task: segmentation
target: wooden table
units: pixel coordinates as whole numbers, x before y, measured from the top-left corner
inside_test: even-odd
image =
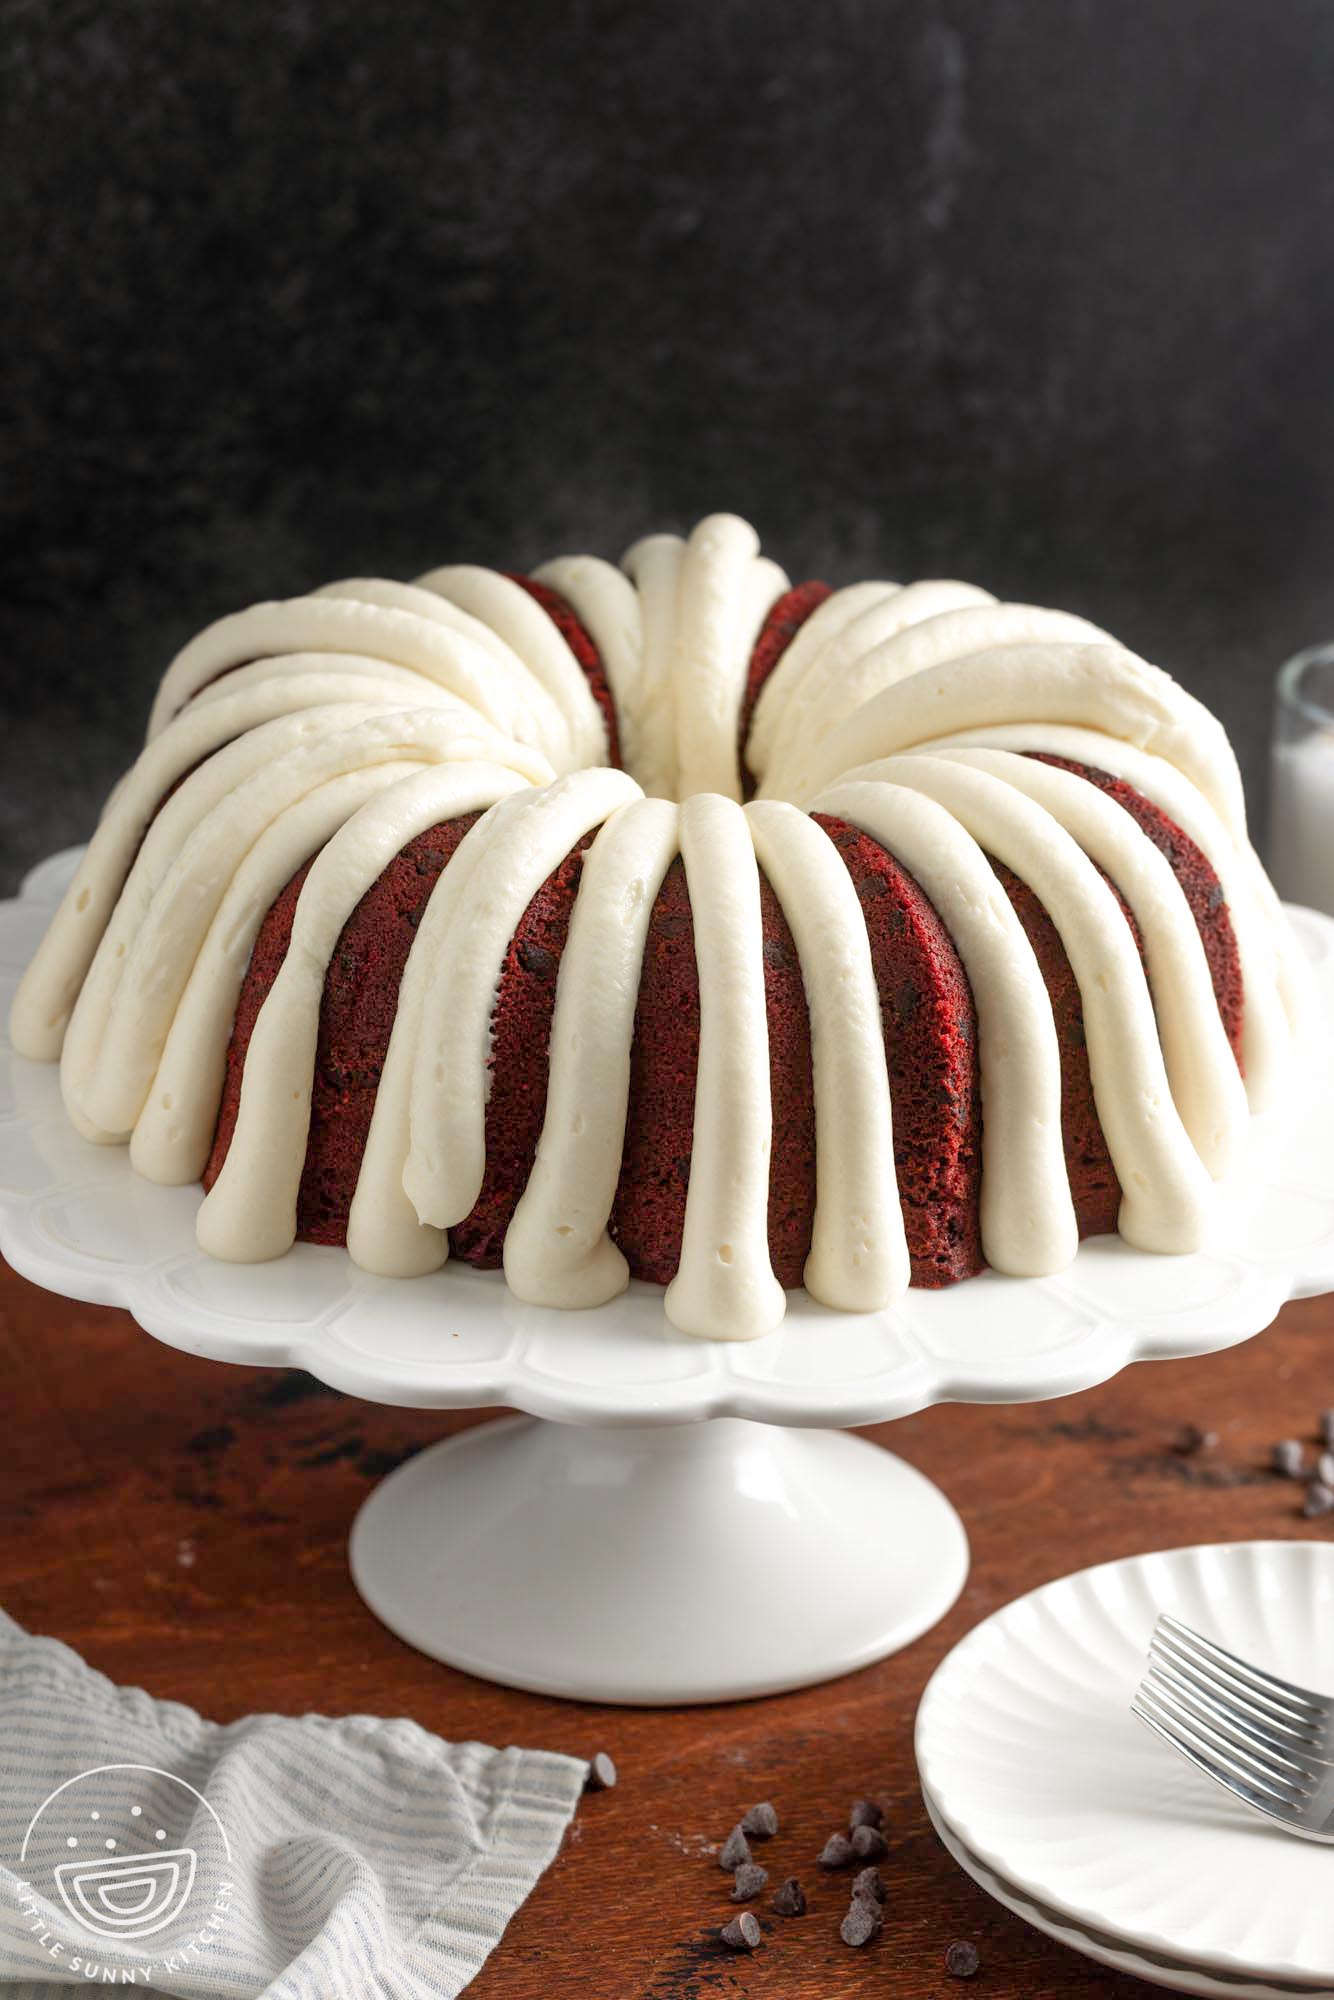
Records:
[[[416,1448],[487,1413],[453,1417],[360,1405],[297,1373],[243,1370],[191,1359],[151,1342],[126,1315],[49,1297],[0,1267],[0,1365],[4,1381],[0,1466],[0,1603],[27,1628],[63,1638],[101,1671],[226,1720],[253,1710],[400,1713],[443,1735],[613,1754],[622,1775],[615,1792],[586,1798],[560,1855],[472,1989],[478,2000],[707,2000],[747,1994],[830,2000],[865,1994],[1047,1996],[1154,1991],[1055,1946],[991,1902],[943,1853],[927,1824],[915,1781],[910,1729],[922,1685],[944,1652],[983,1616],[1028,1588],[1082,1565],[1168,1545],[1334,1533],[1299,1517],[1300,1490],[1265,1469],[1274,1438],[1311,1433],[1317,1409],[1334,1401],[1334,1299],[1291,1305],[1267,1335],[1208,1361],[1138,1367],[1085,1395],[1031,1407],[936,1409],[886,1429],[886,1441],[941,1483],[960,1508],[973,1543],[973,1570],[962,1601],[939,1627],[895,1658],[843,1680],[787,1697],[733,1706],[663,1712],[597,1709],[506,1691],[429,1662],[396,1640],[367,1613],[349,1582],[345,1550],[349,1523],[371,1484]],[[769,1924],[763,1949],[739,1961],[716,1943],[728,1887],[710,1852],[750,1801],[775,1800],[785,1831],[762,1855],[772,1871],[801,1875],[812,1905],[805,1919]],[[882,1799],[891,1836],[889,1920],[881,1939],[858,1953],[838,1941],[847,1877],[821,1877],[813,1858],[854,1797]],[[944,1976],[943,1948],[960,1936],[978,1944],[984,1966],[970,1989]],[[1187,1458],[1171,1448],[1179,1428],[1194,1421],[1220,1433],[1215,1452]]]

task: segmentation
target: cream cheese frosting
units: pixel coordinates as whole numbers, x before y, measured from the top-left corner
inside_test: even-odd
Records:
[[[60,1062],[66,1110],[87,1138],[124,1144],[147,1178],[179,1186],[199,1177],[212,1147],[236,999],[266,910],[308,860],[287,951],[250,1038],[231,1147],[198,1216],[201,1245],[234,1262],[280,1256],[295,1237],[325,974],[344,925],[390,860],[427,827],[477,812],[426,902],[409,952],[348,1221],[348,1254],[365,1270],[411,1278],[439,1269],[485,1175],[491,1017],[508,943],[533,896],[576,845],[587,842],[557,981],[541,1141],[504,1241],[505,1278],[515,1295],[537,1305],[584,1309],[616,1298],[630,1272],[609,1231],[625,1138],[640,975],[655,897],[678,858],[689,890],[701,1010],[693,1140],[679,1268],[663,1297],[669,1322],[704,1338],[754,1338],[778,1326],[786,1309],[767,1241],[772,1125],[760,882],[771,885],[797,948],[810,1025],[815,1117],[815,1214],[804,1282],[820,1304],[859,1313],[891,1307],[909,1281],[883,1023],[866,927],[852,878],[811,812],[840,817],[885,847],[926,893],[955,943],[978,1011],[982,1108],[981,1231],[987,1262],[1016,1277],[1061,1270],[1078,1246],[1061,1136],[1060,1055],[1044,977],[990,857],[1027,882],[1055,924],[1079,987],[1096,1107],[1122,1190],[1121,1232],[1139,1248],[1181,1252],[1206,1240],[1213,1185],[1242,1151],[1247,1113],[1278,1094],[1302,994],[1301,958],[1248,840],[1238,768],[1220,724],[1168,677],[1077,616],[1011,603],[955,579],[857,582],[833,592],[804,620],[761,689],[744,747],[737,732],[753,646],[789,581],[744,520],[715,514],[689,533],[636,541],[618,566],[590,556],[557,557],[533,573],[568,602],[597,647],[615,706],[623,770],[608,769],[608,730],[564,634],[521,583],[471,564],[430,569],[413,583],[354,577],[217,620],[181,651],[162,680],[141,758],[117,788],[13,1003],[12,1037],[22,1055]],[[1201,938],[1175,872],[1129,814],[1088,780],[1023,753],[1045,753],[1125,779],[1197,844],[1226,895],[1245,992],[1242,1080],[1219,1015]],[[1141,955],[1110,881],[1139,926]]]

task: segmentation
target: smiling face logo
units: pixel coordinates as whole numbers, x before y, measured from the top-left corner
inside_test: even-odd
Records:
[[[201,1849],[209,1872],[230,1866],[230,1846],[217,1814],[202,1794],[177,1776],[148,1765],[102,1766],[68,1780],[49,1795],[30,1822],[19,1861],[37,1876],[45,1863],[58,1898],[81,1931],[126,1944],[157,1935],[184,1918],[201,1869]]]

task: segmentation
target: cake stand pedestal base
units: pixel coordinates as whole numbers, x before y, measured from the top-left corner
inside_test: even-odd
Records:
[[[593,1429],[518,1417],[486,1423],[419,1454],[381,1483],[355,1520],[350,1550],[353,1579],[367,1605],[395,1634],[434,1658],[495,1681],[545,1694],[604,1703],[667,1705],[760,1696],[828,1679],[897,1650],[932,1626],[957,1598],[966,1577],[969,1551],[961,1520],[945,1496],[912,1467],[872,1443],[845,1433],[784,1428],[736,1419],[646,1427]]]

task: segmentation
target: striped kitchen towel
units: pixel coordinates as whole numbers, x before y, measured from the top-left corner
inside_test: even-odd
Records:
[[[172,1996],[266,1996],[266,2000],[440,2000],[466,1987],[557,1850],[585,1783],[586,1764],[555,1753],[446,1743],[405,1719],[255,1716],[224,1726],[136,1689],[115,1686],[54,1639],[31,1637],[0,1611],[0,1995],[5,2000],[63,2000],[72,1986],[112,1985]]]

